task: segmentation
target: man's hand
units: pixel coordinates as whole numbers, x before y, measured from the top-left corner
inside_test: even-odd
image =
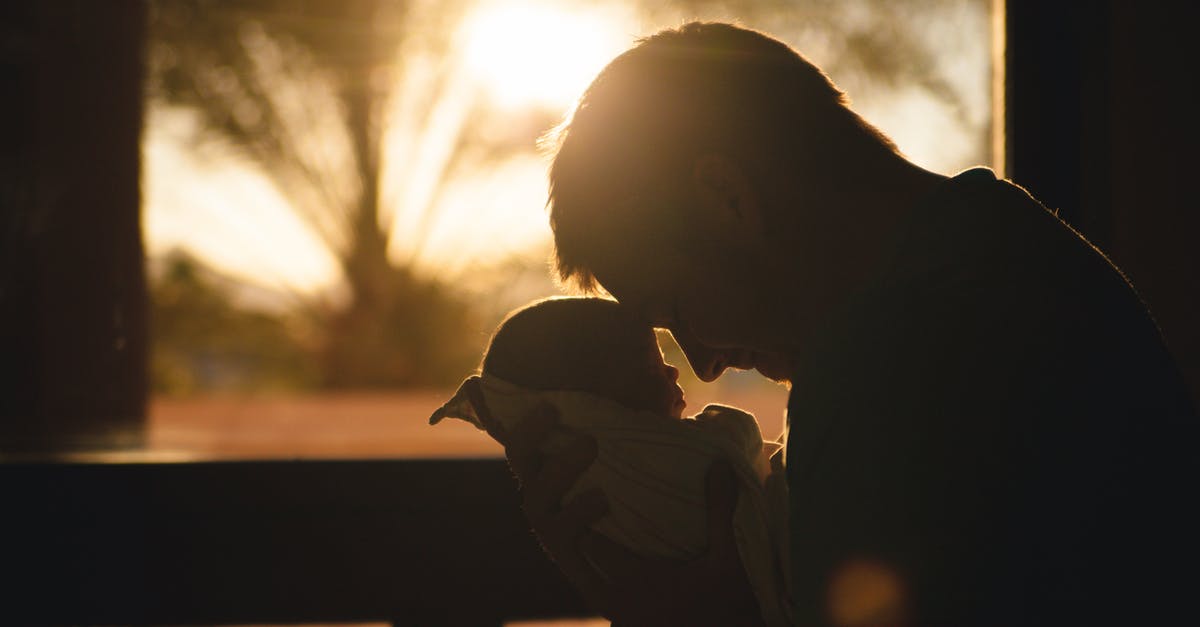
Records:
[[[708,534],[709,548],[706,554],[688,564],[639,556],[599,534],[589,532],[583,536],[583,550],[610,579],[606,590],[608,615],[618,625],[762,625],[761,612],[742,566],[733,535],[732,521],[737,499],[737,481],[727,463],[717,462],[710,468],[707,478]]]
[[[590,605],[620,625],[761,625],[761,614],[742,567],[733,535],[732,519],[737,500],[737,482],[730,468],[724,463],[714,464],[707,477],[709,552],[689,564],[642,557],[590,530],[590,525],[608,513],[607,499],[598,491],[587,492],[563,506],[561,500],[597,456],[595,440],[582,436],[560,454],[547,456],[540,452],[541,443],[558,423],[557,411],[548,405],[537,408],[509,433],[490,415],[479,390],[472,390],[473,401],[489,434],[504,445],[509,464],[520,482],[523,510],[547,553]]]

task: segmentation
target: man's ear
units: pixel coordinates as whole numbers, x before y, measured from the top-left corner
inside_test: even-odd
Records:
[[[734,230],[749,235],[757,236],[762,233],[761,205],[757,191],[741,166],[727,156],[717,153],[705,153],[694,160],[692,175],[692,186],[701,209],[717,228]]]

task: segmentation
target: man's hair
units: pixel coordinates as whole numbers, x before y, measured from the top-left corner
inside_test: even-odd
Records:
[[[571,115],[542,141],[554,152],[548,204],[559,279],[588,293],[598,291],[592,267],[597,257],[636,245],[658,246],[667,238],[687,237],[680,227],[687,224],[683,202],[695,158],[706,153],[720,153],[734,160],[759,182],[804,174],[805,180],[831,185],[849,184],[856,165],[896,151],[891,141],[849,109],[847,99],[821,70],[782,42],[755,31],[728,24],[694,22],[647,37],[609,63],[586,90]]]
[[[500,324],[491,341],[482,364],[483,372],[530,389],[555,390],[600,391],[603,378],[610,374],[606,368],[636,366],[648,346],[647,339],[653,337],[651,327],[631,314],[614,301],[596,298],[560,297],[538,301],[514,311]]]

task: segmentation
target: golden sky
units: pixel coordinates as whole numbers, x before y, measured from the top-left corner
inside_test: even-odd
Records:
[[[467,117],[483,102],[503,117],[535,106],[563,114],[604,64],[632,44],[636,37],[675,23],[652,22],[620,3],[588,4],[530,0],[484,0],[463,18],[458,31],[458,56],[445,65],[454,73],[452,87],[422,128],[405,126],[403,98],[394,102],[396,123],[385,130],[384,205],[403,208],[421,207],[435,199],[433,219],[416,262],[424,268],[450,276],[469,265],[495,261],[545,244],[550,236],[544,211],[546,162],[531,149],[508,159],[456,174],[439,196],[434,194],[437,178]],[[288,207],[281,194],[250,164],[234,157],[215,159],[199,156],[185,139],[194,120],[188,112],[151,106],[144,136],[144,229],[149,255],[159,254],[176,247],[186,247],[223,272],[269,286],[307,292],[328,288],[339,280],[335,259]],[[929,24],[930,33],[956,52],[938,61],[942,74],[951,78],[972,113],[951,111],[919,85],[873,86],[833,79],[851,91],[856,109],[894,138],[901,150],[920,165],[947,174],[976,164],[987,118],[991,75],[986,12],[965,9]],[[401,209],[391,216],[393,256],[405,258],[412,243],[405,238],[419,217]],[[821,66],[826,52],[819,37],[801,43],[788,37],[789,25],[750,25],[780,35]]]

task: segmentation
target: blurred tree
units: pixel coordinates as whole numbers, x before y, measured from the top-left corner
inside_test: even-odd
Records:
[[[472,102],[451,65],[455,27],[467,2],[390,2],[379,0],[150,0],[148,93],[153,103],[189,107],[202,121],[198,146],[218,141],[246,156],[266,174],[339,261],[349,297],[343,306],[324,306],[326,336],[321,362],[323,383],[337,387],[442,383],[458,376],[477,359],[478,340],[463,331],[474,328],[467,303],[446,286],[413,270],[411,261],[431,226],[430,212],[447,177],[466,153],[460,150]],[[391,242],[392,222],[402,208],[413,228],[402,234],[406,242]],[[403,188],[385,198],[385,168],[396,174]],[[511,151],[525,147],[509,143],[501,149]]]
[[[847,94],[894,92],[906,87],[921,90],[945,106],[958,124],[977,138],[975,153],[964,166],[991,162],[991,103],[975,103],[951,75],[966,53],[978,50],[978,30],[964,27],[971,20],[991,15],[992,0],[794,0],[783,2],[768,0],[641,0],[644,14],[653,23],[671,24],[683,19],[710,19],[732,21],[767,32],[796,46],[801,53],[818,64]],[[980,77],[985,83],[990,80],[990,71],[980,67]],[[990,45],[983,48],[985,59],[992,49]]]

